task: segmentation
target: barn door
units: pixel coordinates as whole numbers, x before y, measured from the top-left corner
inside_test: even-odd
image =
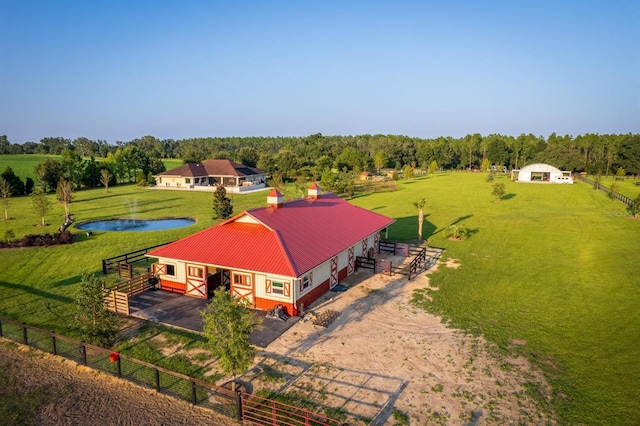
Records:
[[[254,291],[252,279],[252,276],[248,274],[234,273],[232,274],[231,289],[232,296],[233,296],[246,301],[249,307],[254,308],[255,306],[254,295]]]
[[[331,259],[331,263],[330,282],[330,288],[332,288],[336,285],[338,284],[338,258],[336,255],[335,257]]]
[[[374,236],[374,241],[373,252],[374,256],[378,254],[379,252],[380,233],[381,232],[377,232]]]
[[[347,275],[349,275],[353,273],[355,268],[355,263],[354,248],[353,246],[348,249],[348,260],[347,271]]]
[[[207,298],[207,280],[206,280],[204,268],[200,266],[187,265],[187,271],[186,294],[190,296],[201,298]]]

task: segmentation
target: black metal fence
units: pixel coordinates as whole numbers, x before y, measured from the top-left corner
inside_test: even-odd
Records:
[[[196,405],[207,408],[240,421],[242,416],[241,409],[242,395],[221,387],[121,354],[77,340],[11,320],[0,317],[0,336],[38,349],[42,351],[67,358],[81,364],[130,381],[168,395],[182,399]]]
[[[103,274],[106,275],[110,271],[118,270],[119,264],[121,262],[128,264],[130,264],[147,260],[145,254],[152,249],[168,244],[169,242],[145,248],[131,252],[123,254],[102,260],[102,266]]]

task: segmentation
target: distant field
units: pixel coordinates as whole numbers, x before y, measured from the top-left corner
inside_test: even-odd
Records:
[[[610,188],[612,184],[615,184],[617,192],[630,198],[634,199],[640,194],[640,179],[636,179],[628,177],[621,181],[617,180],[613,177],[603,177],[600,183],[605,186]],[[639,183],[637,186],[636,183]]]
[[[47,158],[60,158],[60,156],[51,155],[29,154],[20,154],[16,155],[0,155],[0,173],[4,172],[7,166],[11,167],[16,175],[24,182],[28,176],[35,181],[36,177],[35,176],[34,170],[37,164]]]
[[[537,185],[511,182],[505,177],[497,178],[507,186],[503,201],[495,202],[484,174],[444,173],[398,182],[397,191],[357,196],[352,203],[397,218],[388,237],[399,241],[417,238],[417,212],[411,203],[426,198],[424,234],[431,245],[446,248],[445,256],[460,260],[461,269],[445,269],[431,276],[431,283],[440,289],[429,293],[434,302],[425,300],[424,291],[416,293],[417,304],[446,318],[453,326],[484,335],[507,352],[523,354],[544,369],[555,389],[550,403],[560,417],[560,424],[634,424],[640,405],[636,397],[640,392],[640,368],[636,348],[640,346],[640,262],[636,261],[640,250],[640,220],[630,220],[622,203],[610,201],[602,191],[594,191],[587,185]],[[179,238],[212,225],[212,194],[151,190],[130,185],[113,187],[107,195],[102,189],[79,191],[70,208],[79,221],[118,217],[157,218],[171,216],[196,217],[196,225],[176,230],[141,233],[95,233],[89,238],[80,233],[78,243],[62,247],[0,251],[0,314],[40,327],[75,336],[70,323],[70,305],[82,270],[100,272],[100,259]],[[49,226],[41,230],[28,197],[12,197],[9,214],[16,219],[0,222],[0,237],[11,228],[17,237],[34,232],[53,232],[62,221],[64,209],[58,203],[47,218]],[[234,197],[235,212],[264,204],[266,192]],[[453,242],[445,238],[445,229],[452,223],[465,226],[473,233],[467,241]]]
[[[20,154],[16,155],[0,155],[0,173],[4,172],[7,166],[11,167],[17,176],[24,182],[28,176],[35,180],[35,175],[34,171],[37,164],[47,158],[55,158],[59,160],[60,156],[56,155],[24,154]],[[167,170],[180,166],[184,162],[179,159],[162,159],[163,162]]]

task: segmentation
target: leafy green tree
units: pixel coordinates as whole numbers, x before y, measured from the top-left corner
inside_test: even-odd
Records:
[[[495,178],[495,172],[492,170],[491,169],[487,175],[486,180],[488,182],[493,182]]]
[[[139,170],[136,177],[136,182],[137,186],[143,186],[141,187],[147,186],[147,183],[146,176],[143,170]]]
[[[422,199],[418,201],[413,203],[414,208],[418,209],[418,233],[419,241],[422,242],[423,238],[423,230],[424,216],[424,212],[423,208],[424,208],[426,202],[424,198],[422,198]]]
[[[156,185],[156,181],[151,171],[147,174],[146,181],[148,186],[154,186]]]
[[[486,172],[486,171],[490,171],[491,165],[489,159],[485,158],[482,162],[481,167],[481,171]]]
[[[618,188],[616,184],[614,183],[612,183],[609,188],[608,196],[613,202],[616,198],[616,196]]]
[[[413,170],[411,166],[409,165],[405,165],[403,168],[403,173],[404,179],[408,180],[409,179],[412,177],[413,177]]]
[[[430,163],[428,172],[431,174],[435,173],[437,171],[438,167],[438,163],[434,160]]]
[[[76,325],[79,329],[83,339],[90,343],[101,346],[105,346],[112,342],[117,334],[119,325],[119,318],[113,313],[107,309],[104,297],[105,296],[101,280],[91,273],[84,271],[82,275],[80,286],[75,296],[74,314],[73,318]]]
[[[493,184],[492,194],[498,201],[505,193],[505,184],[500,182],[498,182]]]
[[[25,194],[29,195],[30,194],[31,194],[35,185],[35,184],[32,178],[31,177],[27,177],[25,180]]]
[[[240,163],[249,167],[256,167],[260,157],[258,151],[254,147],[246,146],[241,147],[236,153],[235,157],[236,161]]]
[[[235,378],[246,370],[252,363],[256,353],[255,348],[250,345],[249,340],[250,333],[260,325],[261,321],[247,306],[243,299],[234,298],[229,291],[221,287],[216,290],[212,299],[203,312],[204,334],[214,355],[218,357],[222,372],[234,374],[234,381],[232,387],[235,391]]]
[[[214,219],[227,219],[232,215],[233,211],[233,207],[230,199],[226,195],[226,189],[221,185],[217,185],[216,190],[213,195],[213,203]]]
[[[25,189],[24,184],[20,178],[16,175],[11,167],[7,166],[5,170],[0,177],[7,181],[11,189],[11,195],[22,195],[25,193]]]
[[[326,155],[322,155],[317,159],[316,164],[316,165],[320,171],[321,172],[322,172],[327,169],[330,169],[333,163],[330,157]]]
[[[35,169],[35,174],[42,189],[46,192],[56,189],[60,180],[64,175],[64,168],[63,163],[53,158],[48,158],[38,163]]]
[[[626,175],[625,170],[621,167],[620,167],[617,169],[616,176],[620,178],[624,178]]]
[[[42,188],[38,187],[31,193],[32,202],[34,209],[41,218],[41,225],[44,226],[46,225],[45,218],[51,207],[51,202]]]
[[[12,194],[12,189],[10,183],[2,177],[0,177],[0,197],[2,198],[2,202],[4,207],[5,216],[5,220],[8,220],[8,210],[10,203],[10,198]]]
[[[632,202],[630,206],[629,207],[629,213],[637,219],[640,215],[640,193]]]

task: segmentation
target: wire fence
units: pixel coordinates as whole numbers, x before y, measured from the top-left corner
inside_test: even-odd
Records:
[[[155,390],[161,393],[182,399],[196,405],[207,408],[229,417],[241,420],[241,394],[229,390],[128,356],[54,333],[11,320],[0,317],[0,336],[38,349],[45,352],[72,360],[78,363]]]
[[[235,392],[128,356],[16,321],[0,317],[0,337],[33,347],[45,352],[72,360],[78,363],[117,377],[125,379],[140,385],[208,409],[250,425],[279,426],[342,426],[341,422],[302,408],[293,407],[274,400],[258,397],[239,390]],[[268,415],[262,410],[258,406],[269,406]],[[256,398],[260,398],[260,404],[255,404]]]

